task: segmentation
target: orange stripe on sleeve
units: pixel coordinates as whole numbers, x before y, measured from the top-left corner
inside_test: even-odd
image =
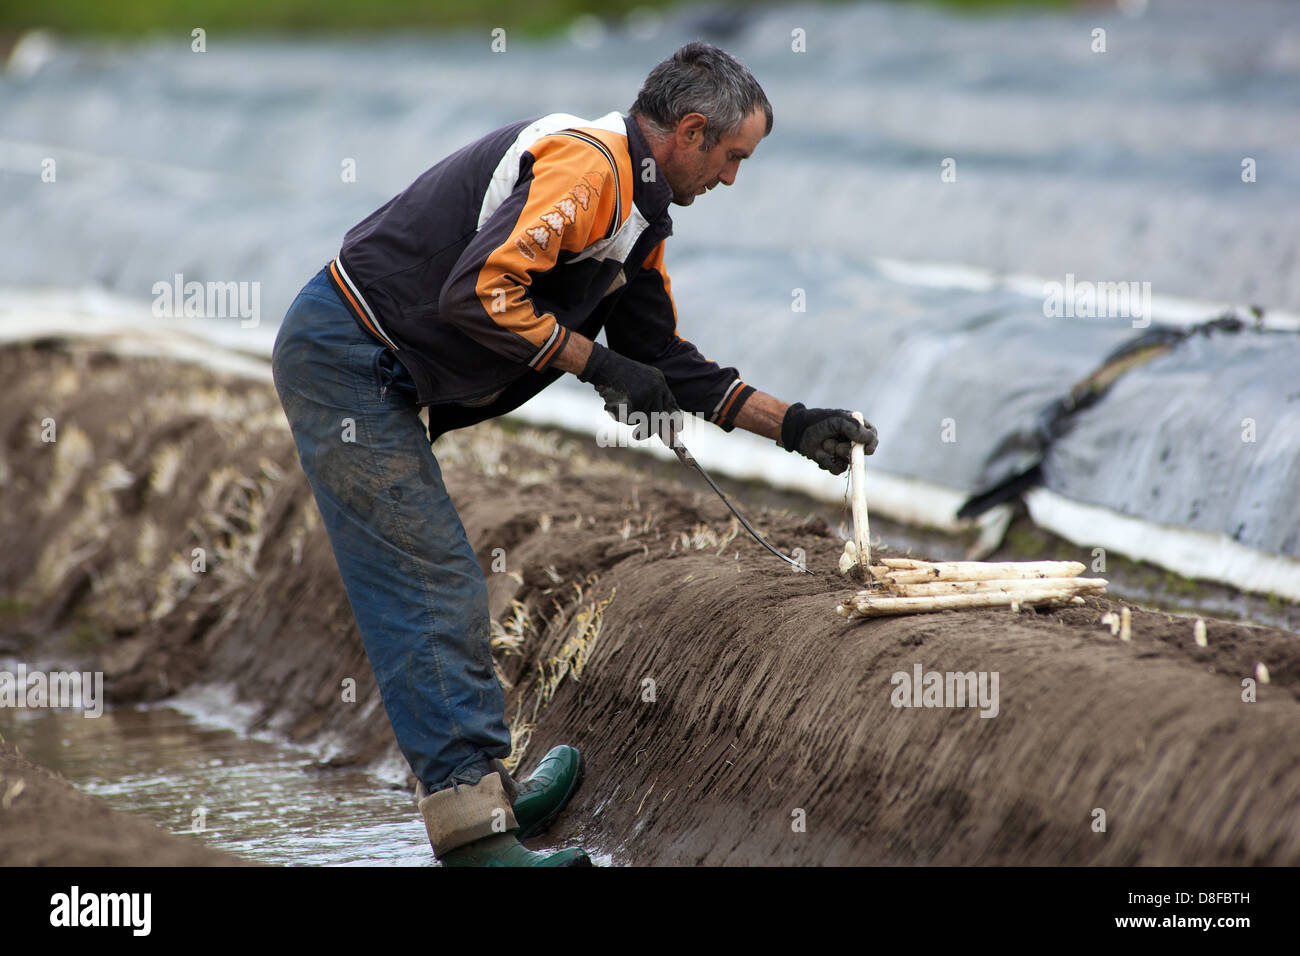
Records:
[[[738,381],[733,390],[731,397],[720,411],[717,417],[717,421],[724,421],[731,407],[739,396],[745,391],[744,383]]]

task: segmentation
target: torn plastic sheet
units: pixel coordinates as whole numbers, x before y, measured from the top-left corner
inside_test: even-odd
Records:
[[[1123,374],[1100,402],[1072,417],[1070,429],[1049,446],[1043,464],[1043,485],[1061,496],[1159,524],[1224,534],[1233,541],[1257,550],[1300,559],[1300,335],[1244,330],[1235,334],[1222,332],[1190,336],[1173,350]]]

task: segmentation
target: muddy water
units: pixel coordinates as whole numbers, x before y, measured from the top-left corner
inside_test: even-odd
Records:
[[[33,760],[64,775],[77,788],[172,832],[198,832],[210,846],[273,865],[434,865],[425,830],[408,794],[360,771],[315,771],[313,755],[207,725],[172,707],[139,707],[107,710],[100,717],[88,719],[78,710],[0,710],[0,733]]]

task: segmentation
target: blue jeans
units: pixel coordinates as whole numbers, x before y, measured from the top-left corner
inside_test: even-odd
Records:
[[[445,487],[415,400],[415,384],[392,351],[365,332],[344,306],[323,269],[301,291],[286,314],[274,345],[272,365],[275,384],[331,544],[357,625],[399,747],[416,775],[429,793],[457,783],[474,784],[510,751],[511,736],[504,718],[504,696],[492,665],[486,581]]]

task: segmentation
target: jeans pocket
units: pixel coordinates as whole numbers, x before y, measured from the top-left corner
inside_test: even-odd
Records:
[[[395,402],[414,405],[417,395],[417,388],[409,373],[390,348],[382,347],[377,350],[374,360],[374,367],[379,388],[378,396],[380,404],[391,404]]]

